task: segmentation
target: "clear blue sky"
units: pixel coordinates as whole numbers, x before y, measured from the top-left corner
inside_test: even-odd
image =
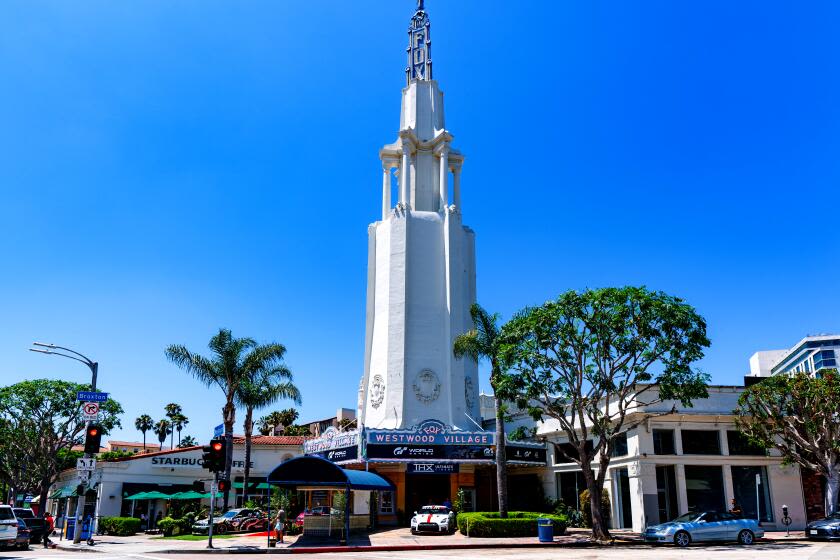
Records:
[[[186,432],[205,440],[220,417],[221,391],[206,389],[164,360],[163,348],[173,342],[201,350],[218,327],[288,346],[288,361],[303,392],[302,421],[330,416],[341,406],[354,407],[363,366],[366,230],[380,211],[381,171],[377,150],[397,136],[407,28],[413,0],[46,2],[7,0],[0,5],[0,354],[0,383],[50,375],[81,381],[88,377],[81,364],[26,352],[33,339],[73,346],[100,361],[100,384],[125,405],[124,430],[114,435],[134,439],[133,419],[144,411],[159,419],[167,402],[180,402],[192,421]],[[464,221],[477,231],[478,300],[504,316],[566,290],[639,283],[682,296],[708,319],[712,345],[701,365],[717,384],[739,383],[755,350],[787,347],[808,333],[840,331],[838,200],[840,177],[840,8],[836,2],[574,2],[475,0],[430,0],[435,75],[446,93],[447,124],[467,158],[462,178]]]

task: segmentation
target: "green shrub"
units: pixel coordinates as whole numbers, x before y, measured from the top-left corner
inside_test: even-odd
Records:
[[[191,529],[194,519],[190,514],[182,518],[176,519],[169,517],[165,517],[158,522],[157,526],[165,537],[191,533]]]
[[[554,527],[554,535],[561,535],[565,532],[568,525],[567,518],[563,516],[550,514],[543,514],[535,512],[509,512],[506,519],[500,518],[498,512],[467,512],[458,514],[457,519],[458,530],[465,535],[473,537],[514,537],[537,536],[537,519],[543,518],[552,520]]]
[[[592,514],[590,500],[590,495],[588,490],[583,490],[580,494],[580,499],[583,527],[592,528]],[[611,507],[609,495],[607,490],[603,488],[601,498],[601,511],[603,522],[609,528]]]
[[[102,531],[110,535],[121,536],[130,536],[136,534],[140,528],[140,519],[129,517],[102,517],[99,521],[99,526]]]

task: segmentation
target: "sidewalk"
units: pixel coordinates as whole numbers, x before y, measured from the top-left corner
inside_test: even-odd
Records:
[[[540,543],[536,537],[501,538],[469,538],[459,533],[452,535],[411,535],[407,528],[381,530],[367,535],[351,535],[349,546],[339,545],[336,539],[302,537],[294,536],[285,538],[286,542],[268,550],[266,536],[239,536],[224,538],[214,538],[214,549],[206,549],[206,540],[196,541],[186,541],[175,539],[163,539],[158,536],[140,535],[129,537],[102,536],[96,539],[96,545],[91,547],[84,543],[75,545],[67,541],[55,541],[60,549],[98,553],[130,553],[134,554],[155,553],[264,553],[278,554],[334,552],[387,551],[454,549],[562,547],[588,547],[599,546],[589,541],[589,531],[585,529],[569,529],[565,535],[555,537],[553,543]],[[646,545],[639,534],[624,530],[613,530],[612,534],[615,540],[611,546],[631,546]],[[787,538],[784,532],[768,532],[761,542],[772,544],[801,541],[805,539],[804,531],[795,531]]]

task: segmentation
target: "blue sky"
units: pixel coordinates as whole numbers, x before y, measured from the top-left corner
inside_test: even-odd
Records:
[[[71,346],[100,361],[100,384],[126,407],[122,437],[134,439],[133,419],[142,412],[159,419],[167,402],[180,402],[192,421],[186,432],[205,440],[219,420],[222,394],[208,390],[165,361],[162,348],[176,342],[199,350],[222,325],[239,335],[284,343],[303,396],[302,420],[328,417],[340,406],[354,407],[363,364],[366,227],[380,211],[381,171],[377,151],[396,138],[411,0],[298,0],[237,2],[39,2],[8,0],[0,5],[0,330],[0,383],[45,376],[86,380],[82,365],[25,351],[33,339]],[[520,2],[492,0],[427,1],[432,25],[434,72],[446,94],[447,124],[466,160],[462,180],[464,221],[476,230],[479,302],[505,315],[570,289],[639,283],[684,297],[708,319],[712,345],[701,365],[717,384],[739,383],[755,350],[788,347],[807,333],[840,332],[838,198],[840,151],[839,5],[832,2]]]

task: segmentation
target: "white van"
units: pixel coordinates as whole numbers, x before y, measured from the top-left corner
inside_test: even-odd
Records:
[[[18,531],[18,522],[10,505],[0,505],[0,546],[11,547],[15,547]]]

